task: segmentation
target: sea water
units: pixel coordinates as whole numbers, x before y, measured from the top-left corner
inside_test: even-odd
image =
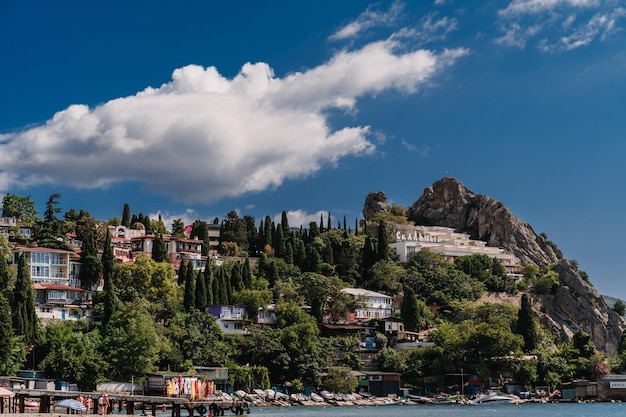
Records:
[[[259,407],[251,407],[249,417],[256,417],[413,417],[553,417],[626,417],[626,403],[527,403],[518,405],[509,404],[487,405],[400,405],[378,406],[364,406],[360,408],[355,406],[325,406]],[[227,411],[224,415],[233,415]]]

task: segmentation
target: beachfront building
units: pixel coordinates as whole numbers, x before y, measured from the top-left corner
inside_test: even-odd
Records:
[[[484,254],[498,260],[508,271],[510,276],[522,277],[522,268],[521,261],[512,254],[506,252],[501,248],[487,246],[486,242],[470,239],[470,234],[455,232],[453,228],[438,226],[414,226],[414,229],[396,232],[396,242],[388,244],[394,250],[401,262],[407,262],[412,254],[416,253],[423,249],[427,249],[441,254],[448,260],[452,262],[459,257],[475,254]]]
[[[362,306],[350,313],[350,321],[354,321],[369,320],[375,318],[381,318],[391,317],[393,312],[393,297],[387,295],[364,289],[358,288],[344,288],[341,291],[352,296],[356,300],[362,303]]]
[[[72,251],[67,250],[38,247],[15,246],[12,251],[11,263],[17,266],[20,256],[24,254],[35,292],[35,308],[37,316],[43,319],[74,320],[83,319],[90,319],[91,315],[86,303],[90,300],[93,292],[82,289],[79,278],[80,266],[79,256]]]

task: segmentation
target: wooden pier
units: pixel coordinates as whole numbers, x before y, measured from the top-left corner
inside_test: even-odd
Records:
[[[234,415],[250,414],[250,403],[240,400],[227,400],[223,398],[205,398],[193,400],[181,397],[168,397],[111,393],[107,393],[110,404],[109,413],[115,410],[121,412],[125,411],[129,415],[135,415],[136,411],[142,411],[139,414],[156,416],[158,410],[166,411],[167,407],[171,409],[171,417],[181,417],[181,409],[185,409],[190,417],[199,416],[224,416],[227,410]],[[8,408],[4,413],[26,413],[26,399],[39,399],[39,413],[48,413],[57,401],[69,398],[75,398],[80,395],[84,398],[91,398],[94,405],[89,414],[98,414],[97,403],[101,393],[97,392],[85,392],[50,390],[20,389],[10,389],[17,395],[9,399]]]

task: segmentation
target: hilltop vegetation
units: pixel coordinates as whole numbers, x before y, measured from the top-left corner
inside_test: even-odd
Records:
[[[375,336],[378,352],[376,360],[381,370],[402,373],[403,384],[419,386],[421,378],[459,372],[482,375],[483,379],[512,374],[527,387],[551,384],[577,377],[592,379],[610,372],[623,371],[626,365],[624,342],[614,356],[598,350],[587,332],[579,331],[567,342],[540,324],[530,302],[556,294],[561,276],[554,265],[526,265],[522,281],[515,282],[499,262],[485,255],[472,255],[449,262],[439,254],[421,250],[405,264],[399,264],[387,245],[394,237],[390,231],[393,224],[411,224],[401,207],[383,211],[370,220],[348,226],[345,218],[337,222],[329,215],[298,230],[291,229],[284,211],[279,224],[267,216],[262,221],[230,211],[221,222],[221,240],[217,249],[227,262],[198,271],[183,263],[177,271],[167,260],[158,241],[165,233],[183,234],[182,222],[176,220],[169,232],[160,220],[151,220],[142,214],[132,215],[126,205],[120,217],[101,222],[82,210],[65,211],[62,219],[57,218],[59,194],[49,198],[44,218],[38,218],[30,197],[6,196],[2,215],[21,217],[34,226],[33,242],[46,247],[64,247],[66,233],[74,233],[83,242],[81,280],[86,285],[103,278],[105,290],[93,296],[93,323],[60,321],[45,324],[34,321],[31,333],[18,326],[16,313],[33,293],[23,293],[24,272],[5,263],[10,249],[4,242],[0,262],[0,340],[4,343],[0,365],[2,373],[13,374],[31,358],[26,347],[34,346],[36,365],[51,378],[76,381],[82,390],[93,390],[97,381],[139,379],[146,372],[158,370],[193,372],[193,366],[228,366],[232,385],[267,388],[271,382],[295,381],[296,385],[335,386],[337,380],[324,380],[335,374],[336,366],[352,369],[362,368],[358,353],[362,334],[322,337],[320,323],[342,323],[359,303],[339,290],[346,287],[359,287],[395,296],[399,301],[397,312],[409,331],[426,332],[435,346],[398,352],[387,344],[387,339],[375,319],[370,324],[379,330]],[[138,224],[157,236],[151,258],[142,254],[129,264],[114,264],[106,224]],[[222,334],[214,317],[206,312],[207,305],[245,305],[248,316],[248,336]],[[522,293],[522,305],[475,302],[486,292]],[[276,304],[277,326],[254,325],[256,313],[271,303]],[[208,225],[200,219],[193,224],[191,236],[204,241],[203,254],[209,254]],[[310,314],[304,313],[302,306],[310,306]],[[21,239],[16,231],[9,238]],[[96,251],[103,250],[101,261]]]

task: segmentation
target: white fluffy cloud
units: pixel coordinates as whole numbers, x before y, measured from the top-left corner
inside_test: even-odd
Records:
[[[327,62],[306,71],[291,74],[282,78],[276,77],[267,63],[245,64],[233,79],[224,78],[216,68],[191,65],[174,70],[171,81],[157,88],[147,88],[135,95],[112,100],[93,108],[83,105],[73,105],[57,113],[43,125],[0,137],[0,185],[5,189],[18,183],[25,186],[43,183],[59,183],[79,188],[96,188],[126,181],[135,181],[185,202],[208,202],[280,186],[284,180],[307,177],[347,156],[370,154],[375,148],[369,126],[353,126],[332,130],[327,123],[328,111],[354,108],[359,97],[391,89],[412,94],[467,52],[463,49],[447,50],[440,53],[422,50],[399,53],[399,40],[387,40],[369,44],[359,49],[339,51]]]

